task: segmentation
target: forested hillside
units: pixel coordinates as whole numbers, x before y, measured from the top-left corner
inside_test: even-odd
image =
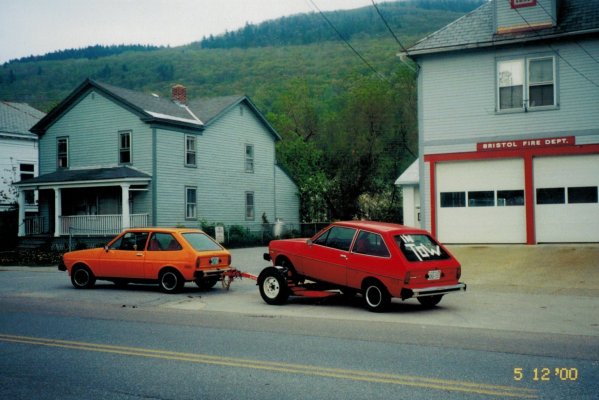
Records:
[[[401,49],[374,7],[325,13],[326,17],[354,50],[350,49],[319,13],[294,16],[245,27],[237,31],[176,48],[118,48],[111,54],[98,46],[86,57],[86,51],[66,51],[9,62],[0,67],[0,99],[23,102],[48,112],[87,77],[126,88],[168,96],[173,85],[179,83],[186,86],[189,98],[247,93],[285,139],[277,147],[279,161],[299,184],[304,221],[360,217],[401,221],[400,199],[393,184],[394,180],[417,156],[416,100],[414,66],[403,65],[396,55]],[[408,46],[424,36],[451,22],[482,3],[482,0],[417,0],[407,2],[377,3],[381,14],[404,46]]]

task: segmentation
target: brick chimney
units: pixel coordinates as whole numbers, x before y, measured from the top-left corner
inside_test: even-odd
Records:
[[[182,85],[178,84],[172,87],[172,100],[175,102],[182,104],[186,104],[187,100],[187,98],[186,87]]]

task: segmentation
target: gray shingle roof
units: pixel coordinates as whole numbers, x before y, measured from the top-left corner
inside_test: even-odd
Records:
[[[578,34],[585,34],[599,31],[599,1],[577,0],[561,0],[558,21],[555,27],[540,30],[498,35],[494,30],[494,9],[496,0],[492,0],[473,11],[418,42],[407,50],[411,56],[417,56],[423,54],[435,53],[509,44],[527,41],[540,40],[549,37],[557,37]]]
[[[83,94],[94,88],[128,108],[146,122],[155,122],[173,125],[179,125],[194,129],[202,129],[214,121],[232,107],[242,102],[246,103],[263,123],[276,140],[280,139],[279,135],[266,120],[254,104],[246,96],[238,95],[196,99],[189,101],[187,105],[182,105],[167,98],[135,91],[92,80],[87,79],[45,117],[31,128],[32,132],[43,134],[48,127],[58,118]]]
[[[244,100],[245,96],[239,95],[234,95],[230,96],[226,96],[210,98],[202,98],[191,100],[188,105],[190,110],[206,125],[219,116],[223,111],[236,104]]]
[[[89,169],[73,169],[71,170],[63,169],[34,178],[21,181],[15,184],[17,186],[21,184],[25,185],[76,182],[95,181],[118,180],[123,180],[136,178],[151,179],[150,175],[126,166],[101,168]]]
[[[100,82],[94,81],[95,84],[110,93],[146,112],[160,115],[169,116],[180,119],[190,120],[194,120],[193,116],[183,107],[168,98],[156,96],[123,88]]]
[[[0,133],[6,133],[16,135],[33,136],[29,131],[30,128],[37,123],[40,119],[44,117],[44,113],[32,107],[25,103],[17,103],[4,101],[0,101]]]

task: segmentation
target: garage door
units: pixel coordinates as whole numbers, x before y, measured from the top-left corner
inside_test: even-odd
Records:
[[[438,238],[444,243],[526,243],[526,222],[524,202],[524,163],[522,159],[499,160],[472,161],[437,163],[436,167],[437,231]]]
[[[579,156],[550,157],[534,158],[534,170],[535,202],[535,217],[536,239],[538,243],[549,242],[599,242],[599,205],[598,198],[599,176],[599,155],[581,155]]]

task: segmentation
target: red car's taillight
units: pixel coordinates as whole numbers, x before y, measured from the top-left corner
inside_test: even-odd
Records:
[[[456,279],[458,279],[459,280],[461,276],[461,269],[460,265],[457,269],[456,274]]]
[[[404,278],[404,283],[405,285],[409,284],[411,277],[410,271],[407,271]]]

